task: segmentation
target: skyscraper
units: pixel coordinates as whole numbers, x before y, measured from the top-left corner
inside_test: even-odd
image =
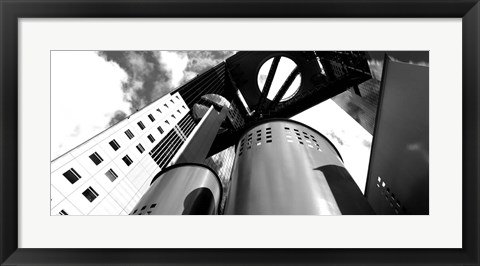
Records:
[[[188,108],[179,93],[166,95],[111,127],[88,140],[77,147],[52,161],[51,166],[51,215],[96,215],[127,215],[148,188],[151,180],[158,170],[167,166],[173,157],[191,133],[195,125]]]

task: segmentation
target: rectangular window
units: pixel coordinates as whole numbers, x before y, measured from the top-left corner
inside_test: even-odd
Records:
[[[144,147],[140,144],[139,143],[136,147],[139,152],[142,153],[145,151]]]
[[[132,139],[134,137],[133,133],[129,130],[126,130],[125,133],[129,139]]]
[[[96,164],[94,165],[99,165],[103,160],[97,152],[94,152],[94,153],[89,156],[89,158]]]
[[[149,114],[148,116],[149,118],[152,122],[156,120],[154,118],[153,115]]]
[[[64,210],[63,209],[58,213],[61,215],[68,215],[68,213]]]
[[[148,139],[153,143],[155,141],[154,137],[150,134],[149,136],[148,134]]]
[[[160,125],[158,128],[157,126],[157,128],[161,135],[162,134],[164,133],[164,131],[161,127]]]
[[[116,140],[115,139],[109,142],[110,146],[115,150],[113,151],[117,151],[120,147],[120,146]]]
[[[82,193],[87,199],[88,200],[91,202],[93,202],[99,195],[91,186],[86,189],[88,190],[86,190]]]
[[[143,130],[145,127],[142,121],[141,121],[137,122],[137,123],[141,130]]]
[[[112,170],[114,169],[109,169],[105,174],[111,182],[115,182],[113,181],[118,178],[118,175]]]
[[[64,173],[63,174],[64,177],[72,184],[73,184],[78,181],[81,177],[72,167],[71,169]]]
[[[129,156],[127,154],[126,156],[121,159],[125,162],[125,164],[128,166],[130,166],[133,162]]]

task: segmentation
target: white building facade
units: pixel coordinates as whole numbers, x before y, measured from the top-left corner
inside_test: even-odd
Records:
[[[147,190],[154,175],[169,164],[171,160],[190,134],[195,126],[187,105],[178,93],[166,95],[61,156],[51,162],[51,215],[128,215],[136,204]]]

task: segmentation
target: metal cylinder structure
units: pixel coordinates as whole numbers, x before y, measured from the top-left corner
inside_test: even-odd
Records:
[[[166,168],[157,174],[152,181],[150,187],[137,204],[129,215],[212,215],[217,214],[220,201],[222,197],[222,186],[220,180],[214,171],[207,166],[201,164],[191,163],[186,163],[182,164],[177,164]]]
[[[231,185],[225,209],[225,215],[243,214],[254,215],[286,215],[290,214],[305,215],[373,214],[373,211],[353,179],[345,168],[340,154],[333,144],[324,136],[315,130],[301,123],[287,119],[270,119],[263,122],[246,130],[238,142],[236,149],[236,156],[231,179]]]

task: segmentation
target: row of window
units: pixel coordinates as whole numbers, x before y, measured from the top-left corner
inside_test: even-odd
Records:
[[[142,121],[137,122],[137,124],[140,128],[141,130],[145,129],[145,126]],[[149,114],[148,117],[152,123],[153,122],[156,120],[152,114]],[[173,105],[175,102],[171,98],[170,101]],[[162,113],[160,109],[159,108],[155,109],[160,113]],[[168,106],[165,102],[164,106],[167,108],[168,108]],[[183,105],[181,106],[185,109],[187,108]],[[182,113],[178,110],[176,111],[180,114]],[[177,118],[173,115],[171,116],[175,119]],[[164,121],[169,124],[168,120]],[[176,98],[179,99],[178,95],[177,94]]]
[[[72,168],[62,174],[72,185],[82,177]],[[98,165],[104,161],[102,157],[96,152],[95,152],[89,156],[89,157],[95,165]],[[113,182],[118,176],[111,168],[105,175]],[[119,143],[114,139],[109,142],[110,146],[116,151],[121,147]],[[130,166],[134,161],[127,155],[122,158],[127,166]],[[145,150],[141,143],[136,146],[138,151],[142,154]],[[131,140],[134,136],[132,132],[128,128],[125,133]],[[155,138],[150,134],[146,137],[153,143],[155,142]],[[142,130],[145,128],[144,124],[140,121],[137,123]],[[157,128],[161,135],[164,131],[160,125]],[[153,116],[150,113],[149,118],[153,121],[155,120]],[[164,121],[169,124],[168,120]],[[174,114],[171,116],[175,118]],[[158,108],[157,111],[161,112]],[[169,106],[165,104],[167,108]],[[186,106],[181,106],[184,108]],[[181,111],[177,110],[179,113]]]
[[[121,147],[115,139],[113,139],[113,140],[109,142],[110,146],[112,147],[114,151],[116,151]],[[134,137],[133,133],[129,130],[128,130],[124,133],[130,138],[128,139],[132,139]],[[163,133],[164,132],[162,128],[159,125],[158,130],[161,132],[159,133]],[[141,123],[140,121],[139,123]],[[150,134],[149,136],[151,136]]]
[[[406,209],[404,205],[401,205],[400,201],[396,195],[390,190],[389,186],[386,185],[385,181],[382,181],[382,177],[378,177],[377,180],[377,184],[376,184],[380,189],[381,195],[384,195],[386,200],[389,204],[392,209],[394,210],[395,214],[404,214],[406,213]]]
[[[70,168],[69,170],[63,173],[63,176],[72,184],[76,183],[81,177],[78,173],[74,168]],[[90,185],[82,194],[85,198],[91,202],[93,202],[99,195]],[[89,157],[95,165],[98,165],[104,161],[102,157],[96,152],[93,152]],[[104,174],[112,183],[118,178],[118,174],[111,168]],[[108,143],[114,149],[112,150],[116,151],[121,147],[119,143],[114,139]],[[126,154],[122,159],[127,166],[130,166],[134,161]],[[130,139],[134,138],[134,135],[129,129],[125,131],[126,136]],[[139,143],[136,147],[139,152],[143,153],[146,149]],[[137,124],[141,130],[145,129],[145,126],[141,120]],[[147,137],[152,143],[156,140],[154,138],[150,133]],[[159,125],[157,128],[161,135],[165,132]],[[69,215],[64,209],[59,212],[60,215]],[[151,121],[156,121],[152,114],[147,115]],[[172,118],[176,119],[175,115],[172,114]],[[165,120],[165,123],[170,124],[168,120]],[[168,109],[168,104],[164,104],[165,105]],[[185,105],[181,106],[186,109]],[[161,113],[160,109],[156,110]],[[178,109],[177,113],[181,113]],[[178,100],[179,98],[177,95],[176,97]],[[173,103],[173,100],[169,100]]]
[[[114,151],[116,151],[121,147],[118,142],[114,139],[113,140],[109,142],[110,146],[112,147]],[[134,135],[129,129],[125,131],[126,136],[130,139],[134,139]],[[142,121],[140,121],[137,123],[142,130],[145,128],[145,127]],[[160,134],[163,134],[164,132],[163,128],[160,126],[158,126],[157,129],[159,130]],[[154,140],[153,136],[149,135],[148,138],[153,144]],[[153,116],[150,114],[149,116],[152,121],[154,121],[155,120]],[[170,122],[167,120],[165,120],[165,123],[169,125],[170,125]],[[175,120],[176,119],[175,115],[172,114],[172,116]],[[96,163],[97,166],[101,161],[100,159],[100,162]],[[178,109],[177,111],[180,113],[180,112]],[[89,157],[92,158],[92,157],[93,156]]]
[[[64,173],[63,174],[64,177],[72,184],[76,183],[81,177],[78,173],[74,168],[70,168],[69,170]],[[114,182],[114,180],[118,178],[118,176],[114,171],[113,169],[109,169],[105,174],[110,181],[113,182]],[[128,155],[123,158],[128,157],[127,161],[128,160],[132,161],[131,160],[128,156]],[[126,160],[125,158],[124,161]]]
[[[82,194],[89,202],[93,202],[99,195],[90,185],[86,190],[82,192]],[[68,214],[63,208],[59,213],[59,215],[68,215]],[[116,175],[111,168],[108,173],[111,171],[115,177]]]
[[[96,152],[95,152],[88,157],[96,164],[94,165],[99,165],[102,161],[103,163],[103,158]],[[116,151],[121,147],[118,142],[114,139],[113,140],[109,142],[110,146],[112,147],[114,151]],[[140,153],[143,153],[145,150],[141,144],[139,144],[136,146]],[[124,132],[126,133],[126,134],[130,139],[134,137],[133,133],[129,130],[128,130]],[[150,133],[147,137],[151,142],[151,143],[155,143],[155,138]],[[161,135],[162,133],[163,135],[164,131],[163,128],[159,125],[157,128]],[[168,123],[168,120],[165,122]]]
[[[90,185],[82,194],[89,202],[93,202],[99,195]],[[63,208],[59,213],[59,215],[68,215],[68,214]]]
[[[82,177],[72,168],[63,174],[66,179],[72,184],[73,184]],[[104,161],[102,157],[96,152],[95,152],[88,157],[97,165]],[[106,174],[109,179],[113,182],[118,176],[111,168]],[[122,158],[127,166],[130,166],[134,161],[127,155]],[[115,149],[113,150],[118,150],[120,147],[116,140],[111,140],[110,145]],[[140,142],[136,147],[141,154],[146,150]],[[154,137],[150,134],[147,137],[153,144],[155,141]],[[159,126],[157,129],[159,130],[160,134],[164,133],[163,129]]]
[[[86,190],[82,192],[82,194],[89,202],[93,202],[99,195],[90,185]],[[67,179],[69,181],[73,184],[79,180],[82,177],[72,168],[63,174]],[[106,177],[112,182],[113,182],[118,178],[118,174],[112,169],[109,169],[105,174]],[[61,215],[68,215],[65,210],[62,210],[58,213]],[[124,161],[129,159],[131,164],[131,159],[127,156],[126,155],[127,159],[126,160],[124,156]]]
[[[104,161],[102,157],[96,152],[95,152],[88,157],[96,164],[94,165],[99,165],[100,163]],[[142,153],[146,150],[145,149],[142,144],[138,144],[136,147],[139,152]],[[155,141],[154,137],[150,134],[149,133],[148,138],[152,143]],[[159,129],[160,132],[163,133],[163,130]],[[125,156],[128,157],[128,156],[129,155]],[[127,165],[129,165],[128,163]]]
[[[109,142],[114,151],[116,151],[121,147],[115,139]],[[129,139],[133,139],[134,138],[134,134],[129,129],[124,132]],[[137,124],[141,130],[144,130],[146,128],[143,122],[141,121],[137,122]],[[153,123],[155,120],[154,116],[151,114],[149,114],[148,117]],[[160,109],[157,108],[156,110],[161,113],[162,113]],[[170,124],[168,120],[165,120],[165,123]],[[162,129],[158,129],[162,132],[160,133],[164,133]],[[171,116],[175,119],[177,118],[173,115]],[[163,104],[167,107],[168,109],[168,105],[167,104]],[[181,114],[181,113],[178,109],[177,112]],[[185,106],[181,106],[185,109],[186,109]],[[174,103],[172,99],[171,101],[173,103]],[[178,100],[178,95],[177,98]]]

